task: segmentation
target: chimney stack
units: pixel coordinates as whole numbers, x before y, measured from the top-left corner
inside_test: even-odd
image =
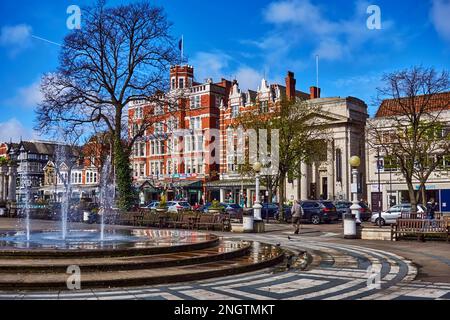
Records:
[[[321,89],[315,86],[311,86],[313,87],[310,87],[310,99],[315,99],[320,98],[321,94]]]
[[[294,73],[290,71],[288,71],[286,79],[285,78],[286,84],[286,95],[288,100],[292,100],[295,99],[296,93],[296,80],[294,77]]]

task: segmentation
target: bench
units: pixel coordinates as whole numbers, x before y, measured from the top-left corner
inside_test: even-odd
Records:
[[[159,226],[159,221],[160,223],[159,216],[159,215],[154,212],[150,211],[146,210],[148,211],[145,211],[140,222],[140,225],[143,226],[149,227],[154,226]]]
[[[115,223],[121,225],[129,225],[134,224],[134,216],[139,213],[135,212],[123,212],[116,216],[116,218]]]
[[[423,239],[427,235],[435,235],[445,237],[448,243],[449,237],[449,228],[447,220],[438,220],[416,219],[397,219],[397,222],[391,226],[391,241],[396,241],[405,236],[416,236],[419,241]]]
[[[174,227],[182,228],[193,229],[195,225],[197,219],[197,215],[196,214],[188,213],[183,213],[179,219],[177,220],[179,221],[174,222]]]
[[[211,230],[215,230],[215,228],[218,228],[218,230],[223,231],[229,230],[231,229],[231,225],[229,217],[219,214],[215,215],[205,214],[200,214],[198,219],[197,220],[195,227],[197,229],[206,228],[204,229],[209,230],[211,227]]]

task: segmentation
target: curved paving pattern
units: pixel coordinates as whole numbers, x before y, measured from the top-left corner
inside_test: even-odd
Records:
[[[0,293],[0,298],[21,299],[191,299],[223,299],[227,300],[242,299],[257,299],[261,300],[274,299],[292,300],[315,299],[450,299],[450,284],[414,281],[418,269],[411,262],[393,253],[351,245],[338,244],[297,237],[288,240],[285,235],[251,235],[252,240],[281,245],[296,255],[302,256],[306,250],[313,260],[306,270],[300,270],[294,267],[286,271],[280,271],[280,268],[273,268],[251,273],[173,285],[151,286],[109,290],[64,291],[52,293]],[[367,285],[369,275],[367,271],[369,267],[381,270],[381,288],[372,288]]]

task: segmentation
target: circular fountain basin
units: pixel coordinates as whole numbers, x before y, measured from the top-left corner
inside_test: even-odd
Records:
[[[108,256],[121,255],[125,252],[132,255],[149,254],[156,254],[208,248],[217,244],[219,240],[217,236],[209,234],[199,233],[194,231],[178,230],[136,229],[117,229],[113,230],[105,230],[103,239],[101,239],[101,233],[97,230],[77,230],[69,231],[63,240],[61,231],[46,230],[30,232],[30,241],[27,241],[26,233],[13,231],[7,232],[0,232],[0,255],[4,256],[10,254],[15,256],[20,255],[29,255],[33,257],[41,255],[64,256],[76,256],[80,255],[97,256]]]

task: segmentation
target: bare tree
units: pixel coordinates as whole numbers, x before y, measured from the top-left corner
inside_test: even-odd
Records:
[[[129,162],[129,156],[133,145],[155,121],[154,113],[148,112],[137,128],[131,132],[127,132],[127,107],[137,101],[144,101],[153,107],[164,106],[171,102],[179,103],[175,97],[172,101],[160,93],[166,91],[167,85],[166,77],[169,66],[177,61],[176,49],[170,34],[171,25],[167,20],[162,8],[152,6],[147,1],[107,8],[105,1],[98,1],[96,5],[83,9],[83,23],[82,28],[71,33],[65,37],[60,57],[59,66],[56,72],[45,75],[42,80],[41,90],[45,98],[37,110],[37,129],[45,133],[61,129],[67,132],[91,124],[95,124],[107,130],[111,135],[119,196],[118,205],[123,208],[129,208],[133,200]]]
[[[323,139],[325,135],[326,126],[325,122],[320,119],[321,108],[318,106],[299,99],[293,100],[288,100],[284,99],[276,107],[274,111],[269,113],[261,113],[258,106],[252,110],[249,110],[239,116],[237,123],[241,125],[246,129],[254,129],[279,130],[279,159],[278,168],[276,174],[262,179],[262,183],[265,184],[269,191],[269,197],[278,190],[279,206],[279,219],[284,221],[284,213],[283,206],[286,196],[285,184],[288,176],[300,176],[300,163],[303,161],[310,161],[310,155],[319,153],[323,148]],[[240,170],[247,171],[251,170],[251,164],[244,164]]]
[[[450,79],[447,71],[438,72],[434,69],[420,66],[384,75],[383,80],[385,86],[378,89],[378,99],[380,106],[376,118],[368,123],[368,143],[370,147],[380,149],[400,170],[406,182],[413,213],[417,213],[417,205],[420,194],[424,205],[426,201],[425,193],[426,187],[426,182],[442,161],[444,156],[450,152],[450,139],[448,125],[442,120],[443,114],[450,106],[450,100],[443,93],[449,90]],[[416,180],[420,185],[420,192],[416,194],[414,186]]]

